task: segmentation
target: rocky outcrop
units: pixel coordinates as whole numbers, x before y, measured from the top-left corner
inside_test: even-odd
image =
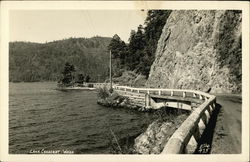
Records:
[[[97,102],[100,105],[107,106],[105,107],[120,108],[126,108],[139,111],[149,111],[151,110],[147,110],[143,107],[138,105],[136,105],[127,97],[122,96],[115,92],[111,93],[110,92],[109,96],[105,97],[100,97],[99,95]]]
[[[193,89],[205,91],[209,90],[213,93],[226,93],[241,92],[241,55],[241,25],[242,15],[240,11],[218,10],[178,10],[171,13],[163,29],[162,34],[158,42],[156,53],[155,60],[151,68],[149,77],[146,84],[147,87],[159,87],[185,89]]]
[[[169,138],[170,137],[166,137],[167,134],[169,130],[167,129],[170,129],[172,124],[169,122],[160,123],[157,121],[156,121],[149,125],[149,126],[146,131],[146,132],[143,133],[135,139],[135,144],[134,146],[137,153],[142,154],[158,154],[161,152]]]
[[[164,148],[168,140],[172,135],[175,131],[187,117],[187,114],[181,114],[183,115],[176,116],[174,121],[170,121],[170,120],[165,121],[157,120],[150,124],[145,132],[138,136],[135,140],[134,149],[135,151],[133,152],[140,154],[160,154]]]

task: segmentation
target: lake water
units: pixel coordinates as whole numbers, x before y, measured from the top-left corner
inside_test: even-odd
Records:
[[[56,83],[10,83],[9,102],[9,154],[16,154],[39,153],[52,153],[49,151],[67,151],[63,153],[92,154],[107,154],[112,152],[110,143],[114,143],[114,137],[111,132],[113,131],[121,146],[126,141],[132,137],[132,139],[141,133],[152,121],[154,117],[151,113],[138,112],[125,109],[111,108],[101,106],[96,103],[97,99],[97,93],[94,91],[83,91],[79,90],[71,91],[61,91],[55,90],[56,86]]]

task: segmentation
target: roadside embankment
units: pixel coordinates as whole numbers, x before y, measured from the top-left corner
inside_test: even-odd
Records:
[[[147,130],[136,138],[135,141],[134,148],[136,153],[141,154],[160,154],[164,148],[167,142],[172,135],[179,127],[187,117],[189,115],[185,114],[180,114],[182,115],[174,114],[176,115],[169,116],[165,116],[166,120],[166,121],[160,119],[156,120],[148,126]]]
[[[177,109],[171,109],[163,107],[163,108],[155,110],[151,109],[146,109],[141,105],[135,105],[128,97],[120,95],[116,92],[111,92],[107,88],[103,87],[98,89],[98,99],[97,103],[104,106],[114,108],[127,108],[127,109],[152,113],[153,116],[155,116],[155,120],[148,126],[148,128],[137,137],[134,137],[133,143],[130,147],[130,153],[137,154],[157,154],[161,153],[168,140],[172,135],[179,127],[185,120],[189,115],[188,111]]]

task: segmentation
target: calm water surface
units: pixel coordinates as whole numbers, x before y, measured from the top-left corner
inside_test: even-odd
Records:
[[[9,106],[9,153],[14,154],[25,154],[38,150],[67,150],[82,154],[89,154],[96,153],[101,154],[106,153],[110,153],[110,141],[112,141],[113,137],[110,130],[114,132],[120,142],[129,137],[132,137],[137,135],[143,131],[153,119],[152,114],[132,111],[131,110],[110,108],[104,107],[97,104],[97,95],[95,91],[83,91],[79,90],[71,91],[61,91],[55,90],[56,83],[10,83]]]

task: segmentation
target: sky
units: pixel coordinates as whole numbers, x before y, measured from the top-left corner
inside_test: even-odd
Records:
[[[9,17],[10,41],[22,41],[37,42],[41,43],[64,39],[72,37],[84,37],[89,38],[95,36],[100,36],[111,37],[115,34],[118,34],[124,42],[128,42],[131,30],[136,30],[139,24],[143,24],[146,17],[147,11],[133,10],[12,10]]]

